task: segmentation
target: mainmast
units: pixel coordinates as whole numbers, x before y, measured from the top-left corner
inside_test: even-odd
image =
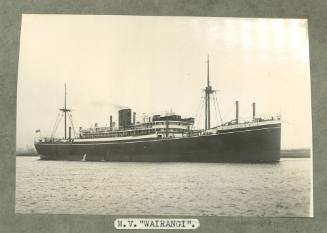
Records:
[[[67,121],[67,112],[70,112],[71,110],[72,109],[67,109],[66,104],[66,94],[67,96],[66,89],[66,85],[65,83],[64,103],[64,108],[60,109],[60,111],[64,112],[64,139],[67,139],[66,131],[67,129],[67,125],[66,127]]]
[[[205,91],[205,130],[210,129],[210,96],[214,91],[210,85],[210,81],[209,64],[209,54],[207,57],[207,85],[204,91]]]

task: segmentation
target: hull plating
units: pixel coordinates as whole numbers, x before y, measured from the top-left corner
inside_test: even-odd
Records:
[[[211,135],[205,135],[196,137],[192,137],[138,141],[120,142],[79,143],[70,143],[54,144],[36,143],[35,146],[42,159],[57,160],[82,160],[83,158],[88,161],[115,161],[138,162],[277,162],[280,158],[280,137],[281,131],[280,124],[270,126],[247,129],[233,130]]]

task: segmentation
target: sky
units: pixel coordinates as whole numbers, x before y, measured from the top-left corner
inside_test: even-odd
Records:
[[[312,146],[309,54],[307,20],[303,19],[269,19],[197,17],[139,16],[54,15],[42,15],[24,14],[22,18],[18,75],[17,100],[17,148],[33,147],[35,130],[41,130],[41,136],[50,135],[59,112],[64,103],[64,85],[67,84],[67,106],[71,108],[75,127],[89,128],[97,123],[101,126],[109,125],[109,115],[117,122],[119,108],[128,107],[135,111],[140,122],[144,115],[171,111],[186,117],[196,117],[195,127],[204,128],[204,109],[199,107],[203,97],[203,89],[206,84],[207,67],[206,60],[210,56],[210,76],[211,84],[216,91],[216,95],[223,122],[235,119],[235,100],[240,101],[240,117],[243,121],[252,117],[252,102],[256,102],[257,116],[275,116],[280,114],[282,118],[282,148],[307,148]],[[212,104],[212,126],[221,123]],[[63,121],[57,130],[56,137],[63,137]]]

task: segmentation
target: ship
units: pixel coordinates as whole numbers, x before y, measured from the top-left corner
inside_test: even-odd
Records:
[[[256,116],[256,104],[252,102],[252,119],[247,121],[241,121],[239,117],[239,101],[235,101],[235,118],[226,122],[222,122],[215,126],[211,126],[211,101],[215,98],[211,97],[215,91],[210,84],[209,69],[209,55],[207,61],[207,72],[206,85],[204,89],[204,128],[198,129],[194,128],[195,117],[183,117],[172,112],[161,114],[154,114],[148,117],[143,117],[142,121],[136,121],[136,113],[129,108],[123,108],[118,111],[118,126],[110,114],[110,125],[104,127],[97,124],[90,128],[85,129],[80,127],[77,133],[72,120],[71,110],[66,105],[66,84],[65,88],[64,107],[60,111],[64,119],[64,138],[56,138],[53,131],[50,137],[37,137],[34,144],[41,160],[63,160],[88,161],[146,162],[222,162],[245,163],[268,163],[279,162],[280,158],[281,132],[281,120],[280,116],[264,118]],[[70,122],[67,136],[67,117]],[[54,131],[59,124],[56,120]]]

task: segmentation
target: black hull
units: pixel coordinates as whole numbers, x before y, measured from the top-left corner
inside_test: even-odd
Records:
[[[148,140],[142,141],[87,143],[62,143],[56,144],[36,143],[35,146],[42,159],[55,160],[82,160],[83,158],[88,161],[113,161],[136,162],[241,162],[278,162],[280,159],[280,142],[281,128],[279,124],[240,129],[227,130],[218,134],[193,137],[166,139]]]

